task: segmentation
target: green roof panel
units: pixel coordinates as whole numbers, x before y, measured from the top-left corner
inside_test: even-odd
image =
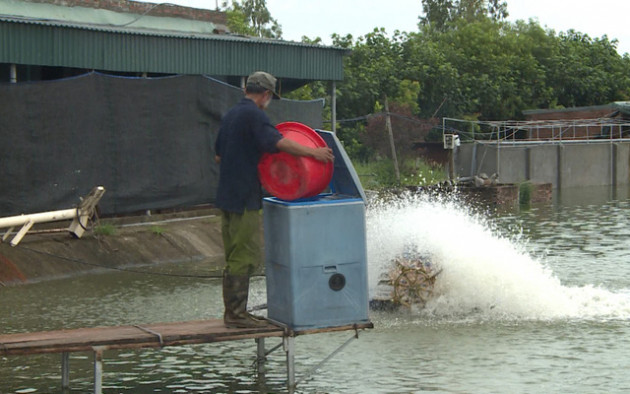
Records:
[[[66,7],[15,0],[2,0],[0,4],[0,63],[8,63],[81,68],[112,71],[239,76],[247,75],[255,70],[265,70],[281,78],[308,80],[341,80],[343,76],[342,58],[348,53],[346,49],[275,40],[211,33],[215,26],[211,23],[174,18],[144,16],[138,19],[136,15],[77,7]],[[68,9],[66,14],[58,9]]]

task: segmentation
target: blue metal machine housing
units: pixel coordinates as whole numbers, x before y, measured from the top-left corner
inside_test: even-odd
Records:
[[[296,330],[329,327],[368,322],[368,297],[365,204],[365,195],[353,166],[341,144],[333,132],[316,130],[332,150],[335,157],[334,170],[329,192],[304,200],[286,201],[273,197],[264,198],[263,202],[268,318]]]

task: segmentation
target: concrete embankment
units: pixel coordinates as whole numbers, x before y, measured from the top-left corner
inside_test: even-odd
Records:
[[[4,243],[0,243],[0,285],[14,285],[113,269],[122,269],[170,263],[204,262],[204,273],[219,277],[224,263],[220,224],[220,217],[217,210],[210,209],[155,215],[100,219],[94,228],[79,239],[74,238],[66,231],[54,231],[51,226],[55,229],[66,229],[70,223],[60,222],[48,225],[46,229],[33,228],[16,247],[9,245],[10,235]]]
[[[505,142],[498,144],[488,141],[478,141],[474,143],[464,143],[456,150],[455,169],[460,177],[478,175],[482,173],[490,174],[497,173],[501,182],[517,184],[526,181],[542,184],[551,183],[555,189],[590,186],[621,186],[630,184],[630,139],[616,140],[596,139],[598,140],[580,140],[533,142],[523,141]]]

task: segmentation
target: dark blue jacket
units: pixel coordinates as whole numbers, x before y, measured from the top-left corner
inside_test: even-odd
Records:
[[[250,99],[243,98],[239,103],[229,110],[223,118],[215,146],[215,153],[221,157],[219,183],[215,205],[225,211],[241,213],[245,210],[258,210],[262,208],[262,193],[257,166],[261,157],[264,152],[274,153],[278,151],[276,146],[282,136],[272,124],[266,113],[262,110]]]

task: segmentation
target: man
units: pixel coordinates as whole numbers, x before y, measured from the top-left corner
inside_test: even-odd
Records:
[[[220,165],[220,173],[216,203],[222,214],[222,233],[225,252],[226,266],[223,276],[224,322],[227,327],[238,328],[260,327],[267,324],[246,311],[249,288],[249,279],[262,261],[260,239],[260,211],[262,207],[262,194],[257,165],[264,152],[274,153],[280,151],[299,156],[308,156],[324,162],[333,161],[332,149],[326,147],[314,148],[304,146],[292,140],[283,137],[273,125],[264,111],[274,97],[279,97],[276,92],[276,78],[266,72],[258,71],[248,77],[245,89],[245,97],[224,115],[215,145],[216,160]]]

